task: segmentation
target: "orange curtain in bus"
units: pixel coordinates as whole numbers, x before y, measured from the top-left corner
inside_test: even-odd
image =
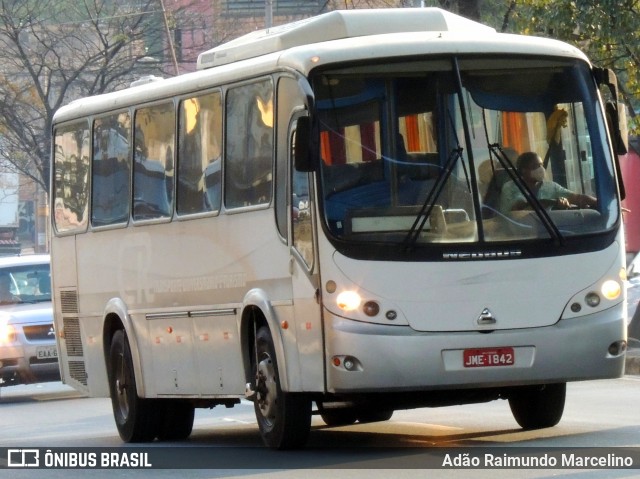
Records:
[[[526,152],[531,150],[529,139],[527,124],[527,120],[524,114],[515,112],[503,112],[502,117],[502,142],[504,148],[512,148],[519,154]]]
[[[346,153],[344,135],[344,128],[339,131],[327,131],[321,132],[321,152],[322,158],[325,164],[330,165],[342,164],[346,163]]]
[[[410,115],[405,118],[406,137],[407,151],[412,152],[421,151],[420,140],[420,136],[417,115]]]

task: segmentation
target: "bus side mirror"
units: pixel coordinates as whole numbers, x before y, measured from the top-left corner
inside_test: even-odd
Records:
[[[617,77],[612,69],[604,68],[594,68],[593,73],[598,86],[607,86],[611,94],[611,100],[606,102],[605,109],[606,117],[613,144],[614,150],[617,155],[623,155],[627,153],[626,138],[622,136],[626,133],[626,128],[622,128],[626,124],[624,112],[620,112],[618,101],[618,90]]]
[[[626,193],[619,159],[617,155],[623,155],[627,153],[626,140],[627,131],[626,126],[626,119],[623,109],[621,117],[618,101],[618,89],[616,76],[612,69],[604,68],[594,68],[593,73],[598,86],[607,86],[611,94],[611,100],[607,101],[605,105],[606,122],[610,135],[615,155],[614,159],[614,163],[619,181],[620,200],[625,200]]]
[[[309,116],[302,116],[297,119],[294,142],[294,165],[296,170],[302,172],[311,172],[315,170],[316,166],[316,160],[317,156],[312,139],[312,123]]]

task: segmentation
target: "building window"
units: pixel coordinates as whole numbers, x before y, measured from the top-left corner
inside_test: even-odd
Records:
[[[326,2],[319,0],[272,0],[273,4],[273,15],[319,14]],[[222,0],[222,11],[223,15],[235,16],[239,15],[254,16],[264,16],[266,0]]]

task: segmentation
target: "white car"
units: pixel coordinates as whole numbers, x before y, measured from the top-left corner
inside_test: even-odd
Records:
[[[25,256],[0,257],[0,387],[11,385],[60,380],[51,299],[50,260],[49,255],[27,255]]]

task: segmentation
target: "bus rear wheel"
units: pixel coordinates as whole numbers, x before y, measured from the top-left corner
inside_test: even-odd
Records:
[[[183,440],[189,437],[193,428],[195,407],[187,401],[181,400],[168,400],[163,402],[161,408],[163,414],[160,414],[161,422],[158,432],[158,439],[161,441],[172,441]]]
[[[518,424],[525,430],[529,430],[545,428],[555,426],[560,420],[563,414],[566,395],[566,383],[559,383],[536,386],[529,386],[521,388],[509,398],[509,404],[514,417]]]
[[[257,331],[255,343],[256,352],[255,377],[255,386],[256,396],[254,402],[254,408],[261,435],[265,444],[269,447],[279,449],[293,449],[303,447],[307,440],[310,431],[311,419],[311,401],[307,396],[283,392],[281,388],[274,345],[271,333],[268,327],[263,326]]]
[[[126,442],[144,442],[153,441],[158,432],[156,420],[157,403],[152,400],[143,399],[138,396],[137,392],[130,347],[124,331],[119,329],[113,336],[109,354],[109,383],[111,399],[115,422],[121,439]]]

